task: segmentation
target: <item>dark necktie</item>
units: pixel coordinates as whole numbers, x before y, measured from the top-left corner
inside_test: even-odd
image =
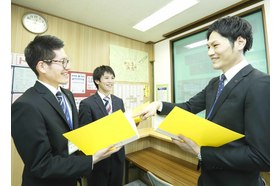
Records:
[[[105,107],[109,115],[111,113],[112,109],[111,105],[109,100],[111,99],[107,96],[102,99],[105,101]]]
[[[57,99],[65,115],[68,122],[68,124],[71,130],[73,129],[73,126],[71,117],[70,113],[66,104],[66,102],[65,98],[59,90],[56,94]]]
[[[224,87],[224,82],[226,78],[226,77],[223,73],[220,78],[217,92],[215,100],[207,117],[207,119],[210,117],[212,112],[217,100],[221,93]]]

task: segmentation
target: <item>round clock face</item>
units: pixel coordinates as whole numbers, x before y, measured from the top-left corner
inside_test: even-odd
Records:
[[[37,14],[33,13],[27,13],[29,14],[25,14],[22,19],[23,26],[29,31],[33,33],[43,33],[47,30],[48,26],[47,25],[47,21],[41,16]]]

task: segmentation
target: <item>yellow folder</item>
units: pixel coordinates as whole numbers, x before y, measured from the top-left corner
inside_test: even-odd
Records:
[[[174,107],[174,108],[165,118],[158,126],[155,130],[160,133],[168,136],[172,138],[178,139],[178,134],[181,134],[191,139],[201,146],[210,146],[217,147],[238,139],[239,139],[245,136],[243,135],[223,127],[210,121],[184,110],[178,107]]]
[[[146,107],[149,103],[150,102],[147,102],[145,103],[141,105],[140,105],[132,110],[132,114],[130,115],[134,116],[135,115]],[[135,123],[138,123],[142,121],[143,120],[139,117],[141,116],[138,116],[133,118]]]
[[[117,147],[122,146],[135,140],[139,138],[139,135],[135,124],[133,120],[130,116],[126,116],[120,109],[118,111],[82,127],[69,132],[63,134],[64,138],[65,137],[75,145],[82,151],[87,155],[92,155],[99,150],[106,148],[113,144]]]

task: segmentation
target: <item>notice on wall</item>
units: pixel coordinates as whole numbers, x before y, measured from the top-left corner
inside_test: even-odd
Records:
[[[168,85],[166,84],[159,84],[157,85],[156,86],[156,100],[159,101],[168,101]]]
[[[87,75],[86,90],[97,90],[97,88],[94,83],[93,81],[93,77],[88,75]]]
[[[68,89],[71,90],[74,96],[77,108],[79,108],[79,105],[82,100],[94,94],[97,90],[97,89],[93,81],[92,73],[86,72],[70,71],[69,74],[70,78],[69,79],[69,85]]]
[[[24,66],[28,67],[28,65],[25,59],[25,58],[24,54],[18,53],[11,53],[11,64],[14,65],[20,66]]]
[[[71,73],[70,79],[71,85],[71,89],[69,89],[73,92],[71,93],[77,93],[84,94],[86,90],[86,75],[82,73]]]
[[[69,73],[70,78],[69,81],[69,89],[74,95],[74,97],[87,97],[93,94],[98,90],[93,82],[93,80],[92,73],[85,72],[71,71]]]
[[[140,105],[144,103],[144,91],[145,85],[143,84],[137,84],[121,83],[117,82],[119,83],[115,83],[114,88],[114,95],[115,95],[123,99],[125,110],[131,110]]]
[[[149,61],[148,60],[148,53],[134,49],[126,48],[114,45],[110,45],[110,65],[113,69],[116,75],[116,81],[138,82],[141,82],[148,83],[149,79],[148,70],[149,72],[148,65]]]
[[[26,91],[29,88],[33,86],[34,86],[35,82],[37,79],[36,75],[34,73],[29,67],[19,66],[12,66],[12,93],[22,93]]]

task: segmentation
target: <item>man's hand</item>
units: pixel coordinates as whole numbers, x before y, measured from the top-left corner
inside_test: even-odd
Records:
[[[139,117],[143,120],[147,120],[146,119],[152,116],[155,116],[157,110],[162,107],[162,102],[156,101],[149,104],[149,105],[144,108],[144,109],[133,116],[134,117],[141,116]]]
[[[188,138],[187,138],[184,136],[180,134],[179,133],[178,138],[181,140],[172,139],[173,142],[177,145],[183,150],[187,152],[189,152],[195,155],[199,154],[200,152],[200,146],[195,143],[195,142]]]
[[[120,147],[116,147],[113,145],[112,145],[107,148],[97,151],[93,156],[93,160],[94,162],[93,161],[94,164],[108,157],[112,154],[120,150],[122,148]]]

